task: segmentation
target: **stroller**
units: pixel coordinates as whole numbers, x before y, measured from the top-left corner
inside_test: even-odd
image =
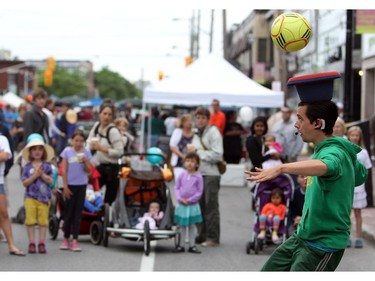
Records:
[[[82,210],[82,215],[79,233],[81,235],[90,235],[90,240],[94,245],[98,245],[102,242],[103,238],[103,211],[94,213],[90,212],[86,209]],[[55,204],[51,206],[53,213],[51,217],[50,215],[48,228],[50,239],[54,240],[57,238],[59,229],[62,228],[61,221],[63,221],[64,213],[64,204],[65,202],[63,194],[63,188],[59,187],[56,191],[56,197]],[[88,183],[92,185],[94,190],[100,190],[99,181],[100,174],[94,166],[92,166],[91,171],[91,175],[89,179]],[[61,175],[61,166],[59,170],[59,175]]]
[[[108,248],[109,237],[120,237],[134,241],[143,241],[144,253],[148,256],[150,252],[150,241],[172,238],[175,237],[175,245],[179,244],[179,233],[173,225],[173,206],[171,196],[172,190],[171,183],[173,176],[171,169],[167,168],[165,164],[160,167],[159,164],[153,165],[145,159],[156,154],[144,153],[126,153],[119,160],[119,174],[120,182],[119,191],[116,199],[111,206],[105,203],[103,245]],[[146,212],[147,203],[156,198],[159,202],[164,215],[156,229],[151,229],[149,221],[145,220],[143,229],[136,229],[135,226],[142,215]],[[123,165],[123,157],[131,158],[131,163],[130,167]],[[157,155],[162,158],[162,162],[166,163],[165,156]]]
[[[289,174],[283,174],[271,180],[256,184],[254,190],[253,195],[253,199],[255,203],[255,213],[252,240],[247,243],[246,250],[247,254],[250,254],[252,249],[257,255],[261,250],[262,252],[264,244],[269,245],[275,244],[272,241],[272,227],[267,224],[266,229],[266,234],[265,239],[258,239],[257,237],[260,231],[259,224],[259,219],[263,206],[268,203],[271,193],[273,189],[278,188],[282,190],[283,194],[283,199],[282,203],[286,205],[287,209],[284,219],[280,221],[280,225],[278,231],[278,235],[281,239],[280,241],[281,243],[285,242],[287,235],[287,224],[289,210],[290,200],[292,200],[294,191],[294,180]]]

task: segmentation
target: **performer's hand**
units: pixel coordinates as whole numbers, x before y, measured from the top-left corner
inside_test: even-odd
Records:
[[[258,183],[273,179],[274,178],[280,175],[281,173],[280,165],[279,165],[265,170],[264,169],[256,168],[256,171],[254,172],[249,171],[245,171],[245,174],[247,174],[251,176],[245,179],[249,181],[254,181]]]

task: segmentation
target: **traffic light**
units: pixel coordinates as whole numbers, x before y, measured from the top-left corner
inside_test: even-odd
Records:
[[[159,71],[158,73],[158,77],[159,81],[163,80],[164,76],[164,75],[163,71]]]
[[[53,83],[53,71],[49,69],[46,69],[44,75],[44,85],[47,87],[51,87]]]
[[[192,57],[188,56],[189,57],[185,57],[185,67],[189,66],[193,61]]]
[[[47,58],[46,69],[48,69],[54,71],[55,69],[55,61],[53,57],[49,57]]]
[[[47,87],[51,87],[53,83],[53,73],[55,69],[55,64],[56,66],[55,59],[52,57],[48,57],[46,63],[46,69],[44,75],[44,85]]]

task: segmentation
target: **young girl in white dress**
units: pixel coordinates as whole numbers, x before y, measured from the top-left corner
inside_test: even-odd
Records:
[[[356,238],[354,246],[356,248],[363,248],[362,235],[362,218],[361,209],[367,207],[367,194],[365,188],[365,184],[359,185],[361,186],[356,186],[354,191],[353,208],[356,224]],[[362,147],[362,151],[357,154],[358,160],[368,169],[372,169],[372,163],[368,152],[365,148],[363,140],[363,134],[361,128],[357,126],[353,126],[348,130],[347,135],[348,140]],[[349,239],[348,243],[348,247],[351,247],[351,242]]]

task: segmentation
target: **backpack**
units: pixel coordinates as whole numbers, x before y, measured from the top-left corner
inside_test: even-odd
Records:
[[[108,128],[105,136],[99,133],[99,127],[100,123],[98,123],[95,128],[94,131],[94,136],[98,135],[103,138],[106,138],[108,142],[111,145],[112,144],[110,139],[109,136],[110,130],[113,128],[118,128],[115,126],[111,126]]]

